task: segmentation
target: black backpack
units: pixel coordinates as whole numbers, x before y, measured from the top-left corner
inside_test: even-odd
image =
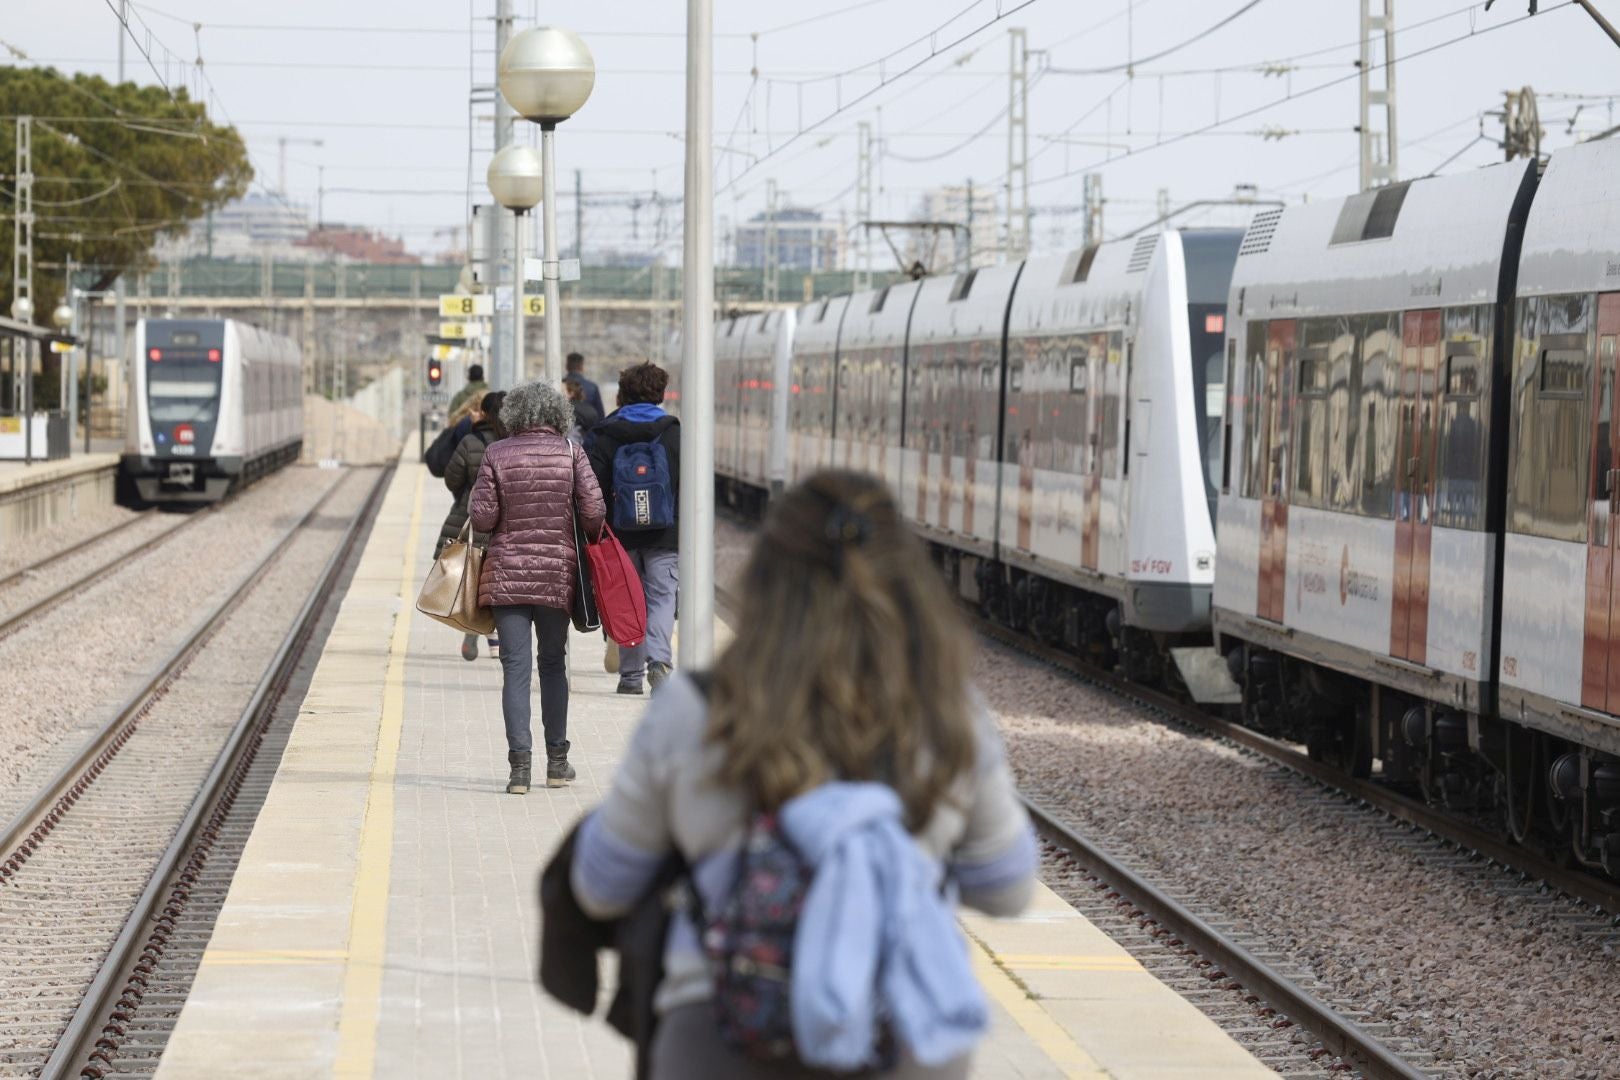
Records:
[[[442,430],[424,452],[423,460],[431,474],[437,478],[443,478],[448,465],[460,441],[471,429],[471,423],[465,420]]]

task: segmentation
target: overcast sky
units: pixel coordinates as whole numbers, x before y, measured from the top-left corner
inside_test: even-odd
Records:
[[[716,143],[721,229],[762,209],[766,180],[776,179],[787,201],[853,215],[858,123],[866,120],[880,135],[877,216],[908,217],[924,189],[947,183],[999,184],[1006,172],[1008,28],[1025,28],[1034,57],[1030,141],[1036,247],[1063,247],[1076,237],[1083,172],[1102,173],[1110,235],[1152,218],[1158,189],[1168,189],[1172,204],[1228,195],[1237,183],[1290,199],[1344,194],[1357,186],[1357,85],[1354,76],[1360,0],[1261,0],[1228,25],[1161,59],[1144,59],[1187,40],[1249,3],[1243,0],[1036,0],[1015,12],[1022,0],[716,0]],[[128,78],[196,87],[199,49],[225,117],[243,129],[262,185],[277,187],[279,138],[287,137],[287,197],[312,206],[324,164],[326,220],[370,225],[402,235],[415,251],[442,250],[467,213],[469,89],[492,81],[494,0],[278,0],[159,0],[135,5],[145,22],[125,51]],[[1620,53],[1578,7],[1547,0],[1536,19],[1502,27],[1525,14],[1526,0],[1500,0],[1488,14],[1462,0],[1397,0],[1399,166],[1403,177],[1425,175],[1462,150],[1446,171],[1476,167],[1501,157],[1492,141],[1468,146],[1505,89],[1534,86],[1553,148],[1573,141],[1566,124],[1588,94],[1574,131],[1592,133],[1613,127],[1611,94],[1620,94]],[[678,197],[682,181],[685,5],[677,0],[514,1],[523,26],[543,19],[581,32],[600,69],[592,101],[559,131],[558,165],[565,190],[580,169],[588,199],[619,201],[586,209],[586,246],[647,247],[656,240],[659,215],[651,196]],[[120,31],[111,0],[3,0],[0,43],[62,69],[114,74]],[[662,211],[665,251],[679,259],[679,208]],[[1288,96],[1296,99],[1177,142],[1172,139]],[[1240,69],[1289,59],[1294,69],[1278,76]],[[485,199],[482,155],[474,154],[473,198]],[[1135,73],[1065,74],[1124,65],[1135,58]],[[1224,222],[1244,212],[1219,210],[1202,218]],[[572,193],[559,204],[566,221],[573,217]],[[1500,122],[1487,117],[1483,130],[1494,140]],[[1598,0],[1616,19],[1620,0]]]

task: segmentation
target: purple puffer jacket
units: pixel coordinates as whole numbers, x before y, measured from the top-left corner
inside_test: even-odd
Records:
[[[596,537],[605,522],[605,508],[598,484],[583,450],[550,428],[541,428],[494,442],[487,449],[471,493],[470,512],[474,530],[490,534],[479,589],[479,603],[490,606],[532,604],[568,610],[572,602],[576,564],[572,513],[577,510],[586,535]]]

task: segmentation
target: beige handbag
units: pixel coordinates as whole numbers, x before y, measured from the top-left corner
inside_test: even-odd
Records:
[[[470,542],[470,518],[456,539],[445,545],[431,568],[418,597],[417,610],[464,633],[489,635],[495,631],[493,610],[478,603],[479,584],[485,552]]]

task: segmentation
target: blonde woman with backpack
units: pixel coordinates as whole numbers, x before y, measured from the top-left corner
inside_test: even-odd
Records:
[[[967,681],[972,649],[942,579],[879,479],[850,473],[820,473],[776,501],[743,577],[734,640],[709,674],[676,673],[653,700],[618,769],[610,795],[579,829],[571,872],[572,891],[583,911],[600,920],[622,916],[636,906],[674,853],[689,865],[691,902],[674,915],[668,932],[650,1061],[653,1080],[865,1076],[931,1080],[964,1077],[989,1016],[952,911],[954,899],[993,914],[1015,914],[1028,902],[1037,868],[1036,848],[993,722]]]

